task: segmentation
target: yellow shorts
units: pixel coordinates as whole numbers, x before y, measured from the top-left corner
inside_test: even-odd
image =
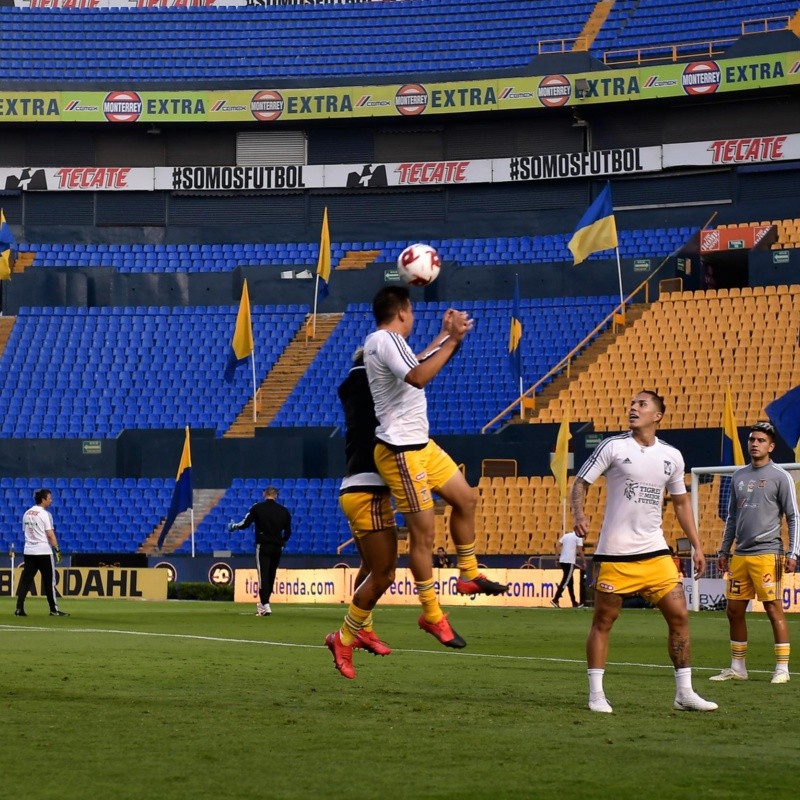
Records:
[[[648,602],[655,605],[682,581],[671,555],[662,555],[638,561],[614,562],[595,562],[594,587],[596,591],[624,596],[638,594]]]
[[[458,467],[450,456],[431,439],[423,449],[395,452],[381,443],[376,444],[374,454],[376,466],[380,475],[388,485],[395,499],[398,511],[402,513],[416,512],[433,507],[434,503],[432,492],[440,488],[458,472]]]
[[[783,570],[782,557],[777,554],[763,554],[761,555],[733,555],[730,560],[726,592],[726,598],[730,600],[748,600],[756,598],[760,601],[773,601],[781,597],[782,574]]]
[[[345,492],[339,496],[339,505],[347,519],[352,533],[356,537],[361,537],[370,533],[394,527],[395,523],[394,511],[391,504],[391,496],[388,489],[382,492]]]

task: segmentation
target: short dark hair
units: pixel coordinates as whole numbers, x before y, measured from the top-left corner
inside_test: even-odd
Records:
[[[410,294],[408,288],[401,285],[391,285],[383,288],[374,296],[372,304],[373,314],[377,325],[381,325],[392,321],[401,309],[406,307],[410,302]]]
[[[37,505],[47,499],[52,494],[50,490],[46,488],[41,488],[35,491],[34,498],[35,502]]]
[[[768,421],[760,421],[753,424],[750,428],[750,432],[760,432],[769,436],[772,442],[775,442],[776,436],[776,430],[772,423]]]
[[[660,413],[664,414],[666,410],[665,402],[663,396],[659,395],[656,391],[652,390],[643,390],[639,393],[643,393],[648,395],[652,398]]]

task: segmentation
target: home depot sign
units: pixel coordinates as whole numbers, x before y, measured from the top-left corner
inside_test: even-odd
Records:
[[[769,225],[753,225],[711,229],[701,231],[701,252],[713,252],[740,249],[750,249],[759,243],[775,226]]]

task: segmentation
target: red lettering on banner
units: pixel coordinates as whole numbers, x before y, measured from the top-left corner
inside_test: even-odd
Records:
[[[784,135],[738,139],[720,140],[713,141],[709,147],[713,155],[713,163],[739,163],[749,161],[760,161],[780,159],[784,158],[783,147],[788,137]]]
[[[127,187],[127,180],[131,168],[112,167],[114,168],[63,168],[56,171],[60,189],[119,189]]]
[[[402,163],[398,165],[397,172],[399,172],[401,184],[432,184],[462,182],[467,180],[466,172],[470,161],[447,161],[445,162],[426,162]]]

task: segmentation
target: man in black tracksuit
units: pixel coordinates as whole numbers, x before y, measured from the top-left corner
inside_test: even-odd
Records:
[[[256,558],[259,582],[259,600],[257,607],[257,616],[267,616],[271,615],[270,599],[283,548],[291,535],[291,516],[288,510],[276,501],[277,491],[276,487],[268,487],[264,492],[264,500],[252,506],[243,520],[239,522],[229,522],[228,531],[241,530],[255,523]]]

